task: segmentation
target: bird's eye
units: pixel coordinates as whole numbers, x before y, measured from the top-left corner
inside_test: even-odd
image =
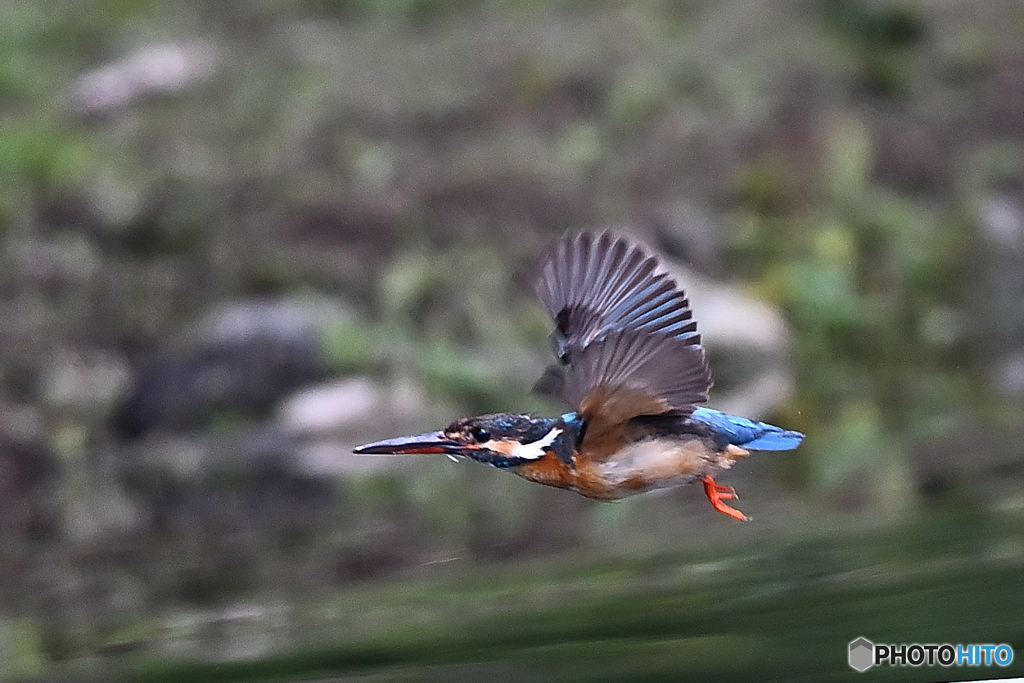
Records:
[[[472,437],[479,443],[483,443],[491,439],[491,433],[486,429],[482,427],[474,427],[471,432]]]

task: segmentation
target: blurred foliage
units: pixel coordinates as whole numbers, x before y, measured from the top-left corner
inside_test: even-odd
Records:
[[[394,334],[387,335],[389,349],[402,348],[401,340],[412,346],[402,360],[432,393],[457,399],[468,411],[489,412],[513,409],[516,403],[522,403],[529,390],[530,374],[536,372],[537,354],[533,352],[543,337],[536,332],[547,327],[535,305],[514,291],[512,264],[495,251],[457,246],[450,251],[414,252],[397,259],[383,275],[379,302],[382,315],[394,328]],[[532,335],[524,331],[524,321],[533,319]]]
[[[809,433],[808,447],[797,452],[808,461],[800,471],[811,483],[836,486],[855,472],[869,470],[880,480],[907,479],[904,460],[910,440],[922,437],[921,429],[943,429],[944,419],[973,403],[971,336],[967,334],[966,308],[971,298],[967,264],[958,258],[973,243],[973,228],[966,219],[949,216],[873,182],[871,175],[875,152],[863,122],[842,116],[829,127],[817,171],[820,181],[811,200],[786,202],[785,169],[757,163],[737,188],[733,257],[752,277],[756,291],[785,307],[794,326],[800,376],[799,414],[787,416]],[[786,208],[764,209],[780,203]],[[893,492],[905,498],[907,490]]]
[[[842,39],[853,56],[860,64],[863,84],[873,92],[894,94],[905,93],[914,77],[908,61],[911,57],[910,49],[921,42],[926,36],[925,20],[908,5],[896,3],[874,3],[861,0],[822,0],[820,7],[827,22]]]
[[[300,603],[288,616],[289,628],[265,619],[263,631],[288,630],[305,633],[300,647],[253,662],[169,662],[131,653],[106,672],[132,672],[132,680],[291,680],[352,674],[387,681],[440,680],[612,681],[636,677],[643,679],[792,680],[795,675],[825,681],[862,679],[844,661],[846,642],[865,632],[880,641],[897,642],[908,631],[923,642],[1018,641],[1022,626],[1001,607],[1016,581],[1017,568],[991,559],[998,552],[960,521],[942,527],[908,521],[885,535],[850,533],[839,546],[830,530],[733,545],[714,540],[690,549],[599,560],[519,564],[512,567],[468,567],[457,559],[449,567],[423,568],[415,578],[346,588],[330,597]],[[242,624],[227,632],[199,625],[180,634],[183,640],[211,639],[224,648],[253,637]],[[884,667],[871,672],[873,680],[933,681],[934,669]],[[1023,667],[1016,661],[998,674],[1017,675]],[[939,561],[921,566],[921,557]]]

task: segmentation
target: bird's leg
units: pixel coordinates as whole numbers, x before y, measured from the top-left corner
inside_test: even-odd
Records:
[[[741,521],[749,521],[749,518],[742,513],[726,504],[723,500],[738,499],[738,496],[732,487],[717,485],[710,475],[702,475],[701,480],[704,487],[705,493],[714,509],[722,513]]]

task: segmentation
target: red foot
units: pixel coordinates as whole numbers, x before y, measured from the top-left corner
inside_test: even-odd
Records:
[[[724,500],[739,499],[733,487],[717,485],[709,474],[701,477],[705,492],[711,504],[715,510],[741,521],[749,521],[749,518],[737,510],[723,502]]]

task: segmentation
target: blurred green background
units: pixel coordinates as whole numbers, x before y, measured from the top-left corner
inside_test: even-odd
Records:
[[[269,680],[943,680],[1020,674],[1024,629],[1024,47],[1024,12],[1016,0],[579,1],[291,0],[170,2],[159,0],[0,2],[0,679]],[[806,432],[804,446],[790,454],[758,454],[721,478],[739,490],[749,525],[713,513],[696,486],[608,505],[547,489],[473,463],[350,456],[355,443],[440,427],[459,416],[497,410],[561,411],[529,393],[548,357],[549,323],[521,283],[544,246],[567,230],[607,227],[633,235],[661,253],[691,297],[717,377],[711,404]],[[876,642],[1010,643],[1019,655],[1011,668],[877,669],[858,675],[846,665],[847,643],[860,635]]]

